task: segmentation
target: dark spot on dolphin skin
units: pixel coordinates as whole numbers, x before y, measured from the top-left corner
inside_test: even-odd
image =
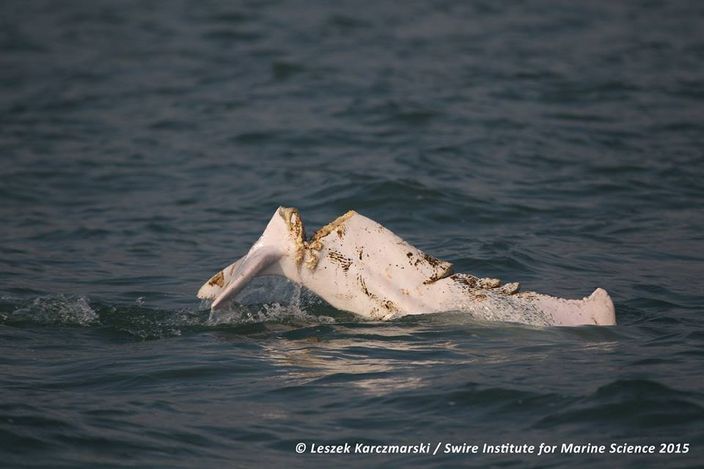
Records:
[[[469,288],[476,288],[478,284],[478,278],[474,276],[467,274],[456,274],[450,276],[450,279]]]
[[[332,250],[328,253],[328,257],[332,260],[331,261],[335,262],[340,265],[345,272],[347,272],[352,264],[353,261],[340,253]]]
[[[339,238],[343,237],[345,232],[345,228],[344,223],[350,218],[357,213],[351,210],[340,216],[331,222],[324,226],[319,229],[311,236],[310,241],[312,243],[321,239],[327,236],[334,231],[335,231]]]
[[[372,297],[373,296],[368,290],[366,286],[366,284],[364,280],[361,276],[358,276],[357,280],[363,293],[368,296]]]
[[[529,293],[519,293],[520,285],[517,281],[501,286],[500,280],[491,278],[479,278],[469,274],[452,274],[449,278],[459,284],[467,288],[470,294],[479,300],[483,299],[487,296],[479,292],[483,290],[488,290],[509,296],[514,295],[521,297],[530,298]]]
[[[378,307],[373,307],[369,313],[370,313],[370,318],[373,320],[381,320],[385,316],[384,311],[380,310],[380,308]]]
[[[427,284],[433,283],[439,280],[451,276],[454,272],[453,267],[450,263],[444,270],[438,270],[426,280],[422,283]],[[438,267],[442,268],[442,265],[438,266]]]
[[[426,254],[422,252],[422,257],[424,261],[428,263],[428,265],[434,269],[434,271],[430,277],[422,283],[424,284],[430,284],[442,279],[446,278],[454,274],[454,269],[452,264],[447,262],[442,261]],[[415,263],[416,267],[421,260],[422,259],[418,259]]]
[[[364,252],[364,248],[362,247],[358,249],[358,254],[359,260],[362,260],[362,257]]]
[[[452,275],[454,272],[453,267],[451,263],[440,260],[422,252],[416,258],[413,253],[409,251],[406,254],[410,265],[417,268],[425,264],[434,270],[431,276],[422,283],[429,284]]]
[[[433,267],[437,267],[443,262],[439,260],[427,254],[423,253],[423,258]]]
[[[358,276],[357,279],[361,289],[363,293],[373,300],[378,301],[378,297],[374,294],[369,291],[364,280],[361,276]]]
[[[382,300],[373,293],[369,291],[364,280],[361,276],[357,276],[357,280],[363,293],[369,297],[372,300],[381,306],[388,313],[395,313],[399,311],[399,309],[395,303],[388,299]],[[377,306],[371,311],[372,318],[378,319],[384,315],[377,317],[377,313],[384,313]]]
[[[501,286],[501,282],[499,279],[491,278],[482,278],[480,279],[479,280],[479,284],[480,288],[487,289],[492,289],[497,288]]]
[[[505,284],[497,289],[499,290],[499,291],[507,295],[513,295],[519,292],[520,288],[520,284],[517,282],[513,282],[511,283]]]
[[[208,282],[209,285],[214,286],[223,287],[224,283],[224,275],[222,271],[220,271],[211,278]]]

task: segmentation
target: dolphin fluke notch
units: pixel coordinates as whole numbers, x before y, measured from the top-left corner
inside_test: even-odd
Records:
[[[531,292],[519,292],[519,285],[515,282],[502,285],[498,279],[478,278],[468,274],[454,274],[452,264],[432,257],[412,246],[383,226],[357,212],[349,211],[307,238],[298,209],[279,207],[263,233],[247,254],[211,277],[199,290],[197,297],[212,301],[211,309],[222,308],[240,292],[254,277],[262,275],[280,275],[311,290],[336,308],[354,313],[368,319],[383,320],[410,314],[421,314],[448,311],[463,311],[479,319],[518,322],[541,326],[612,325],[616,324],[614,304],[607,292],[599,287],[588,297],[578,300],[569,300]]]

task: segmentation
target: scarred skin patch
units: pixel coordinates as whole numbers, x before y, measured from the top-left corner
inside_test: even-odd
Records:
[[[352,264],[353,261],[347,257],[336,251],[330,251],[327,256],[334,262],[340,265],[345,272],[347,272]]]
[[[516,282],[509,283],[502,286],[500,280],[495,278],[479,278],[469,274],[452,274],[449,278],[462,285],[474,293],[474,290],[490,290],[507,295],[513,295],[518,293],[520,289],[520,284]]]
[[[517,282],[511,282],[513,283],[504,284],[504,285],[500,287],[500,291],[508,295],[512,295],[517,293],[518,292],[520,288],[520,284]]]
[[[499,279],[493,278],[481,278],[479,281],[479,285],[481,288],[488,289],[492,289],[501,286],[501,282]]]
[[[369,291],[364,280],[361,276],[358,276],[357,279],[361,289],[363,293],[373,300],[376,300],[377,298],[374,294]]]
[[[214,286],[223,287],[224,283],[224,275],[222,271],[219,272],[209,279],[208,284],[212,286]]]
[[[440,266],[443,262],[438,259],[431,256],[427,254],[423,253],[423,257],[431,266],[436,267]]]
[[[440,264],[437,266],[438,270],[429,278],[422,283],[427,284],[425,285],[432,283],[436,282],[436,281],[447,277],[453,274],[454,270],[452,265],[446,262],[447,266]]]
[[[366,283],[362,277],[358,275],[357,280],[362,292],[378,305],[371,312],[372,318],[381,319],[385,317],[390,317],[399,312],[400,311],[397,305],[392,301],[388,299],[381,299],[376,295],[368,290]]]
[[[286,223],[295,243],[295,260],[297,265],[300,265],[304,258],[306,247],[304,226],[299,211],[295,208],[279,208],[279,213]]]
[[[279,213],[285,221],[294,240],[295,244],[295,260],[298,267],[303,263],[311,270],[315,270],[319,261],[319,253],[323,247],[322,239],[334,231],[341,240],[344,236],[345,232],[344,222],[356,214],[352,209],[321,228],[314,233],[310,240],[306,240],[303,223],[299,211],[295,208],[280,208]]]
[[[345,232],[344,223],[346,221],[353,216],[357,214],[357,212],[351,210],[347,212],[321,228],[315,232],[311,238],[311,242],[313,242],[321,239],[328,235],[334,231],[338,234],[338,237],[342,238]]]

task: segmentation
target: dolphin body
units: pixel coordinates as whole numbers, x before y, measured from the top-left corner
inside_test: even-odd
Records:
[[[478,319],[516,322],[539,326],[616,325],[615,310],[611,298],[604,289],[598,288],[589,296],[579,300],[569,300],[532,292],[520,292],[518,283],[501,284],[498,279],[480,278],[468,274],[454,273],[450,263],[433,258],[414,247],[378,223],[354,211],[348,211],[307,238],[298,209],[278,207],[263,233],[246,255],[213,276],[198,291],[198,298],[212,300],[212,311],[225,307],[255,276],[279,275],[308,288],[336,308],[373,320],[386,320],[406,315],[454,311],[466,312]]]

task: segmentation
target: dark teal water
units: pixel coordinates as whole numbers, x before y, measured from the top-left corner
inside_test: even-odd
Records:
[[[0,4],[0,465],[8,467],[175,467],[462,465],[514,467],[697,467],[704,453],[704,235],[704,6],[699,2],[411,2],[7,1]],[[278,205],[299,207],[310,231],[351,208],[375,219],[425,251],[454,263],[456,270],[520,281],[525,289],[578,298],[600,286],[609,290],[616,304],[618,327],[540,328],[478,322],[453,312],[381,323],[361,322],[282,282],[258,281],[241,297],[247,308],[212,321],[194,293],[211,274],[247,251]],[[687,455],[296,455],[297,442],[394,444],[443,443],[689,443]]]

